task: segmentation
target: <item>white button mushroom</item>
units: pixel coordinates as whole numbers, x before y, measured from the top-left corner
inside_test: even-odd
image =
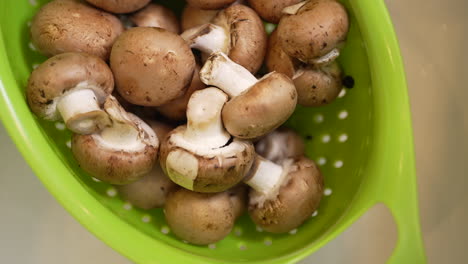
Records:
[[[136,116],[124,110],[113,96],[109,96],[104,105],[104,109],[112,121],[112,125],[94,134],[86,135],[74,134],[72,138],[72,152],[80,167],[97,179],[113,184],[127,184],[137,180],[146,174],[151,171],[156,161],[159,143],[157,136],[149,126]]]
[[[47,120],[53,121],[63,119],[67,127],[75,133],[86,134],[92,133],[108,125],[109,121],[106,113],[100,109],[107,96],[112,92],[114,85],[114,81],[112,73],[106,63],[97,57],[84,53],[62,53],[47,60],[33,71],[28,81],[28,85],[26,93],[29,106],[36,115]]]
[[[266,52],[267,36],[261,20],[255,12],[255,11],[248,7],[243,5],[233,5],[219,12],[210,24],[206,24],[193,28],[187,30],[181,35],[193,49],[197,49],[207,54],[211,54],[215,52],[222,52],[228,55],[233,61],[249,70],[251,73],[256,73],[261,66]]]
[[[279,41],[283,49],[289,56],[294,57],[306,63],[317,64],[332,60],[338,56],[341,44],[345,41],[349,28],[349,19],[345,7],[337,1],[333,0],[309,0],[292,6],[288,7],[283,10],[285,14],[282,18],[277,28]]]
[[[119,19],[113,15],[94,8],[81,1],[73,0],[55,0],[45,5],[37,12],[32,21],[30,30],[31,32],[31,40],[41,53],[47,56],[51,56],[66,52],[85,52],[99,57],[104,60],[108,59],[112,45],[116,39],[123,31],[123,26]]]
[[[199,192],[218,192],[226,190],[240,182],[249,170],[254,158],[254,149],[251,142],[232,138],[224,129],[221,118],[221,110],[228,96],[217,88],[207,88],[196,92],[190,98],[187,110],[187,125],[178,127],[172,132],[168,136],[161,146],[160,157],[161,167],[174,182],[187,189]]]
[[[323,194],[323,178],[318,168],[314,162],[304,157],[296,159],[288,159],[284,161],[279,165],[258,156],[252,167],[250,175],[243,181],[252,187],[249,196],[249,206],[248,211],[251,218],[256,225],[269,232],[276,233],[284,233],[293,230],[302,224],[317,208]]]
[[[212,55],[205,64],[200,73],[200,78],[205,84],[215,86],[221,89],[229,95],[231,99],[224,107],[222,113],[224,125],[231,135],[241,138],[250,139],[257,138],[272,131],[281,125],[291,116],[295,109],[297,101],[297,93],[293,83],[288,77],[283,74],[274,72],[269,74],[258,80],[246,69],[230,60],[225,54],[219,52]]]

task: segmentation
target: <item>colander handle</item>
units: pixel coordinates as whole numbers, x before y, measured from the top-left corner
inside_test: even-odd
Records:
[[[394,217],[398,230],[398,239],[397,244],[392,254],[387,263],[392,264],[396,264],[409,263],[414,264],[427,263],[421,233],[419,221],[418,199],[416,192],[416,179],[413,177],[408,177],[405,183],[400,183],[397,188],[394,188],[393,194],[388,196],[384,199],[384,203],[388,206]]]

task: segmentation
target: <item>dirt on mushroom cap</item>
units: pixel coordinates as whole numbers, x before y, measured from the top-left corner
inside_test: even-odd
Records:
[[[104,97],[113,91],[114,81],[112,73],[106,63],[96,56],[84,53],[62,53],[47,60],[34,70],[29,77],[27,91],[26,91],[28,103],[32,111],[41,118],[45,118],[51,120],[56,120],[60,118],[56,110],[52,116],[46,111],[48,106],[52,104],[54,99],[61,96],[70,89],[75,88],[79,83],[87,82],[90,88],[94,88],[96,93]]]
[[[119,19],[113,15],[94,8],[83,2],[75,0],[55,0],[43,6],[33,18],[31,26],[31,40],[40,52],[47,56],[51,56],[66,52],[84,52],[95,55],[105,60],[108,59],[112,45],[116,39],[123,31],[123,26]]]
[[[117,90],[123,98],[131,103],[144,106],[160,106],[184,94],[191,83],[195,65],[195,58],[190,48],[181,37],[164,29],[156,28],[132,28],[123,33],[117,40],[114,45],[111,53],[110,64],[114,74]]]

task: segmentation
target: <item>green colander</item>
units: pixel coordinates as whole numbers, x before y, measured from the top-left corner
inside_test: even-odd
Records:
[[[179,240],[171,232],[165,222],[162,210],[143,211],[120,199],[115,188],[110,185],[94,179],[82,171],[72,157],[70,149],[70,133],[66,131],[63,122],[52,123],[39,120],[29,111],[25,98],[25,89],[29,73],[46,58],[37,53],[29,38],[29,22],[43,1],[29,0],[0,0],[0,117],[21,153],[47,188],[72,215],[98,237],[133,261],[140,263],[287,263],[296,262],[317,250],[342,232],[371,207],[378,203],[384,203],[392,212],[398,227],[398,243],[390,260],[391,263],[424,263],[425,259],[419,225],[413,143],[410,114],[404,71],[396,37],[383,0],[354,0],[344,1],[351,15],[351,27],[347,44],[339,60],[346,73],[355,79],[355,88],[344,90],[335,102],[323,108],[299,108],[287,123],[305,137],[307,145],[307,154],[321,166],[325,179],[325,196],[319,208],[304,225],[284,235],[275,235],[267,233],[258,228],[245,216],[237,222],[231,234],[224,240],[206,247],[194,246]],[[182,1],[166,1],[180,11]]]

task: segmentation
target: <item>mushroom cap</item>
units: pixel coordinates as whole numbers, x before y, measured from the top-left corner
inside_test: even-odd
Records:
[[[234,212],[235,219],[236,219],[243,215],[246,210],[247,210],[248,196],[248,186],[243,183],[241,183],[226,191],[228,193],[232,203]]]
[[[231,60],[242,66],[251,72],[256,73],[260,68],[263,63],[266,51],[267,41],[267,35],[262,22],[260,18],[254,10],[244,5],[233,5],[219,12],[216,17],[212,20],[212,23],[222,27],[228,32],[230,32],[229,50],[225,52]]]
[[[127,184],[136,181],[144,175],[150,172],[155,164],[158,152],[158,138],[152,129],[138,117],[130,113],[126,113],[120,105],[115,106],[117,102],[115,98],[109,96],[104,107],[107,113],[115,115],[120,119],[114,123],[122,123],[122,112],[126,115],[123,119],[128,118],[128,120],[137,131],[139,141],[137,146],[125,146],[121,144],[115,146],[102,138],[101,134],[82,135],[78,134],[73,134],[71,144],[72,152],[80,167],[96,178],[109,183],[118,185]]]
[[[206,86],[200,79],[199,73],[200,69],[200,65],[196,65],[192,80],[190,86],[187,90],[184,95],[158,107],[157,106],[157,111],[166,117],[172,120],[179,121],[186,119],[186,114],[187,106],[191,96],[195,91],[200,90],[205,88]]]
[[[150,2],[152,0],[111,0],[113,1],[107,0],[86,0],[86,1],[95,6],[102,9],[112,13],[118,13],[116,14],[124,13],[128,13],[133,12],[142,8]]]
[[[254,85],[244,92],[228,101],[225,105],[222,111],[222,117],[226,130],[232,135],[239,138],[248,139],[257,138],[276,129],[286,121],[291,116],[295,109],[297,101],[297,93],[293,83],[286,75],[274,72],[264,76]]]
[[[63,53],[50,58],[43,63],[32,72],[29,78],[26,93],[27,99],[31,110],[38,116],[47,120],[56,120],[61,119],[57,109],[57,99],[73,88],[78,89],[77,86],[82,86],[93,90],[97,96],[100,103],[103,103],[106,97],[113,91],[114,83],[113,75],[110,69],[104,61],[97,57],[86,53]]]
[[[278,163],[285,159],[296,158],[304,155],[305,151],[305,144],[301,136],[291,129],[285,127],[281,127],[262,138],[256,145],[256,150],[257,154],[273,162]]]
[[[227,236],[231,231],[234,225],[235,217],[232,203],[229,196],[226,192],[212,194],[198,193],[181,188],[169,194],[166,201],[165,210],[165,218],[172,232],[181,239],[193,244],[201,245],[205,245],[217,242]]]
[[[123,26],[119,19],[113,15],[94,8],[83,2],[76,0],[56,0],[48,3],[41,8],[33,18],[30,30],[31,36],[31,40],[40,52],[48,57],[65,52],[84,52],[95,55],[104,60],[108,59],[113,44],[116,39],[123,31]]]
[[[177,184],[187,189],[198,192],[211,193],[224,191],[236,185],[242,180],[249,170],[254,160],[254,148],[252,142],[235,139],[227,145],[217,149],[204,149],[203,146],[191,146],[189,142],[184,142],[183,145],[179,142],[183,137],[179,136],[185,131],[186,126],[180,126],[171,132],[161,144],[160,153],[160,161],[163,171]],[[172,159],[168,162],[169,157]]]
[[[237,0],[187,0],[187,4],[191,6],[206,10],[209,10],[222,9],[226,7],[236,1]]]
[[[216,15],[219,11],[220,10],[206,10],[195,7],[187,4],[184,9],[181,18],[181,23],[182,31],[185,31],[189,29],[209,23]]]
[[[157,163],[150,172],[146,174],[140,179],[130,184],[117,186],[118,191],[122,198],[135,206],[146,210],[163,207],[166,201],[166,197],[171,191],[175,189],[177,185],[172,182],[163,172]]]
[[[303,0],[248,0],[249,5],[258,13],[260,17],[269,22],[276,24],[279,22],[283,14],[282,11],[284,8],[298,3]]]
[[[335,100],[341,91],[343,86],[342,83],[342,72],[338,63],[334,62],[334,63],[319,68],[317,67],[309,67],[299,71],[301,72],[293,81],[296,87],[298,95],[298,103],[304,106],[312,106],[316,107],[328,104]]]
[[[314,59],[324,56],[335,48],[340,44],[345,41],[349,27],[348,15],[344,6],[335,0],[310,0],[301,7],[295,15],[287,15],[283,16],[277,28],[279,41],[283,49],[289,56],[294,57],[306,63],[310,62]]]
[[[160,106],[174,99],[183,95],[190,84],[192,79],[195,65],[195,58],[190,48],[180,36],[161,28],[136,27],[125,31],[117,40],[112,49],[110,60],[110,65],[115,77],[117,90],[123,98],[131,103],[144,106]]]
[[[173,11],[168,8],[158,4],[150,3],[145,7],[137,12],[131,15],[129,19],[138,27],[157,27],[165,29],[178,35],[180,31],[180,26],[177,17]]]
[[[302,157],[294,162],[296,168],[289,173],[288,178],[285,183],[280,189],[279,194],[276,200],[267,200],[261,208],[256,204],[249,204],[248,212],[252,220],[259,226],[268,232],[277,233],[285,233],[299,226],[312,215],[313,212],[317,209],[323,194],[323,186],[324,186],[322,174],[316,164],[308,158]],[[252,189],[249,194],[250,199],[261,194]]]
[[[295,74],[296,68],[300,63],[297,59],[291,57],[284,52],[278,40],[278,33],[276,29],[269,35],[268,41],[267,52],[265,58],[265,63],[269,72],[275,71],[284,74],[290,78],[293,78],[294,74]]]

